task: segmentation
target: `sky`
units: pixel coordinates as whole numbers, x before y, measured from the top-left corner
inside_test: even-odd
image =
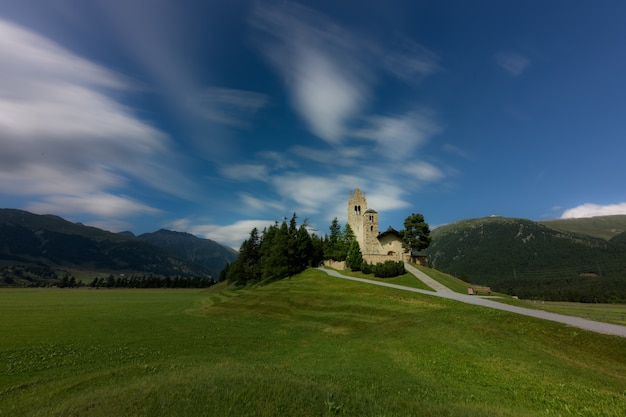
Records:
[[[459,220],[494,215],[540,220],[626,213],[626,33],[624,1],[512,0],[445,1],[391,0],[248,1],[244,0],[22,0],[0,2],[0,206],[57,216],[112,231],[152,232],[162,228],[190,233],[237,248],[251,232],[295,215],[320,235],[327,234],[333,217],[346,225],[348,193],[358,187],[367,195],[368,207],[379,212],[379,229],[402,229],[405,217],[420,212],[432,228]]]

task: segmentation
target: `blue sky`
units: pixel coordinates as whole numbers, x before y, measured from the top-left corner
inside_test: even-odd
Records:
[[[138,234],[164,228],[187,232],[237,247],[253,227],[261,228],[295,213],[324,235],[335,216],[345,225],[348,192],[358,187],[367,194],[369,206],[379,212],[380,228],[402,228],[405,217],[417,211],[434,227],[461,219],[497,215],[537,220],[626,213],[626,46],[626,2],[620,1],[323,1],[20,0],[0,4],[0,206],[53,214],[113,231],[130,230]]]

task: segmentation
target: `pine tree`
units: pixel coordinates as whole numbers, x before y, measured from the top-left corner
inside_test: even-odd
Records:
[[[347,254],[346,261],[346,266],[353,271],[357,271],[361,269],[361,265],[363,261],[362,255],[359,244],[356,240],[352,240]]]
[[[299,228],[297,233],[295,246],[296,248],[296,255],[295,264],[297,267],[297,273],[304,271],[310,264],[312,255],[313,247],[311,237],[304,223]]]
[[[316,267],[320,265],[324,259],[324,240],[315,234],[311,235],[311,247],[310,262],[311,266]]]
[[[325,259],[331,259],[337,261],[342,261],[346,259],[346,249],[343,234],[341,230],[341,226],[339,223],[337,218],[335,217],[332,222],[330,228],[330,236],[329,236],[325,246],[324,255]]]
[[[237,261],[240,265],[238,266],[239,270],[236,273],[243,275],[239,281],[246,283],[259,281],[261,277],[260,256],[260,240],[257,229],[254,227],[250,233],[250,237],[242,243]]]
[[[268,231],[264,237],[262,247],[263,248],[261,257],[262,275],[262,280],[275,280],[284,278],[289,276],[288,256],[289,250],[289,229],[285,220],[279,228],[276,224],[268,229]]]

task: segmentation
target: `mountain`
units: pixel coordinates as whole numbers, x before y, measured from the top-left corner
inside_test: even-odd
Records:
[[[527,298],[576,301],[601,302],[626,301],[626,234],[620,233],[607,240],[601,236],[610,237],[607,231],[615,229],[622,219],[586,219],[578,223],[574,221],[534,222],[530,220],[498,217],[489,217],[461,221],[437,228],[431,232],[432,245],[424,252],[429,255],[432,267],[452,274],[473,283],[491,286],[493,290]]]
[[[188,233],[178,232],[162,229],[156,232],[143,234],[137,238],[158,247],[183,259],[190,261],[207,269],[215,276],[222,270],[225,265],[236,260],[238,255],[236,251],[231,248],[208,239],[202,239]]]
[[[626,232],[626,215],[611,215],[609,216],[600,216],[588,218],[561,219],[542,221],[540,223],[553,229],[572,233],[597,237],[608,240],[622,233]]]
[[[55,270],[64,269],[110,273],[145,273],[161,275],[208,277],[213,274],[208,268],[183,259],[145,241],[125,234],[116,234],[91,227],[73,223],[53,215],[37,215],[25,211],[10,209],[0,209],[0,284],[4,276],[6,282],[13,282],[16,276],[27,281],[40,281],[55,277]]]

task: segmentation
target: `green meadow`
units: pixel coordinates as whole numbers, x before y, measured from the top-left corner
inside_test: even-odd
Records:
[[[626,339],[596,334],[545,321],[428,296],[333,278],[318,270],[307,270],[301,275],[260,287],[235,290],[220,284],[205,290],[0,289],[0,416],[451,416],[623,416],[626,409]]]

